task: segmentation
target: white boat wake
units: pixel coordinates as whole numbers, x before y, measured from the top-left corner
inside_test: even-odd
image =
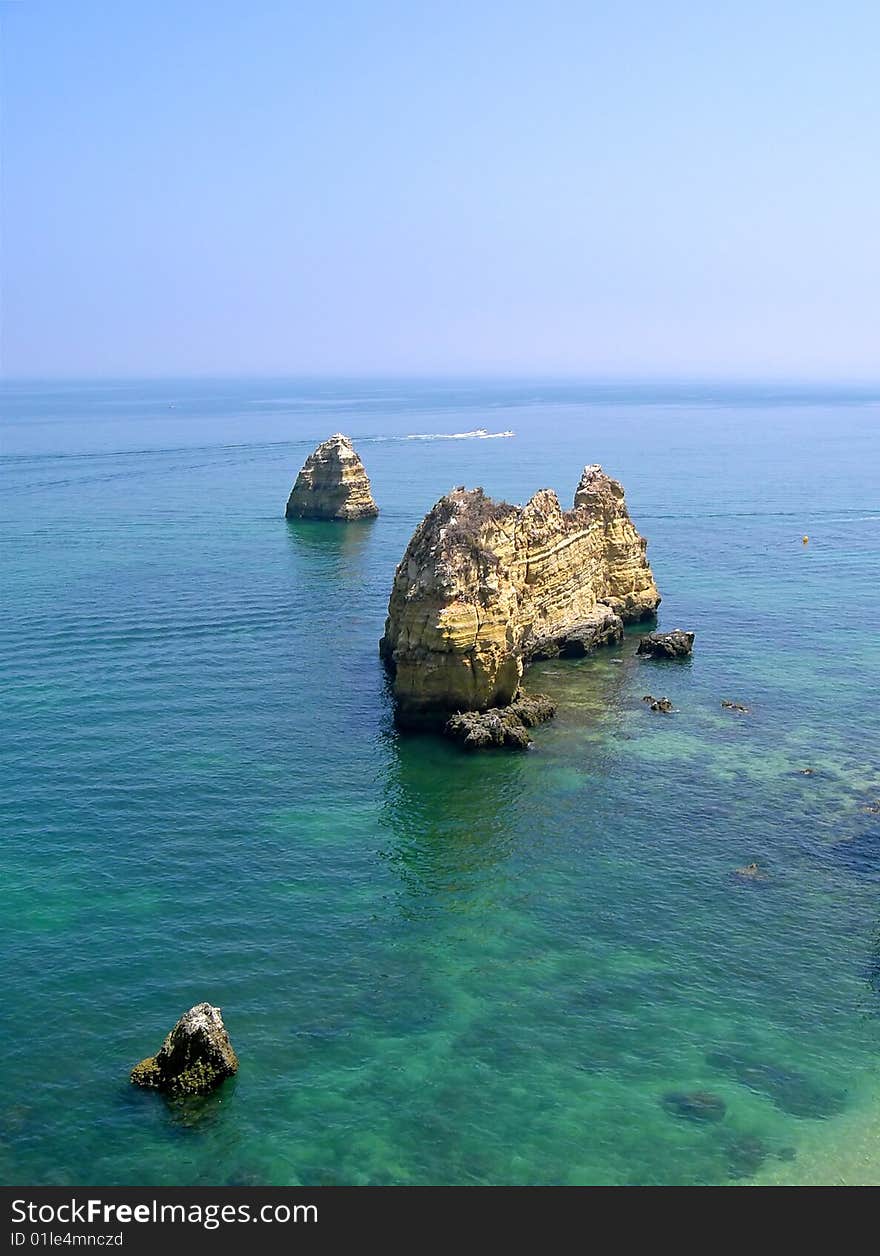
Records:
[[[510,438],[516,435],[511,429],[499,432],[490,432],[485,429],[477,429],[473,431],[457,433],[435,433],[406,435],[405,440],[422,440],[426,441],[443,440],[486,439]]]

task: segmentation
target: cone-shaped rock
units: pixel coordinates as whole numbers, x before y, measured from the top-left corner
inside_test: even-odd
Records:
[[[380,651],[392,676],[398,716],[403,723],[436,723],[449,712],[483,710],[512,703],[526,662],[534,658],[583,654],[597,645],[621,639],[624,623],[652,616],[660,600],[646,556],[646,544],[628,516],[622,487],[595,465],[584,469],[573,511],[563,511],[554,492],[542,489],[524,507],[491,501],[481,490],[455,489],[436,504],[416,530],[395,575]]]
[[[238,1061],[223,1023],[220,1009],[207,1003],[200,1003],[184,1014],[165,1039],[158,1053],[145,1059],[135,1066],[130,1075],[132,1083],[180,1095],[204,1093],[213,1089],[238,1070]]]
[[[370,482],[362,462],[347,436],[335,434],[321,444],[310,454],[298,475],[286,506],[286,518],[352,520],[377,516],[378,510],[372,496]]]

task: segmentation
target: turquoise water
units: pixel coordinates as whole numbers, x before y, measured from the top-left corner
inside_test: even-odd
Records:
[[[860,1128],[876,1128],[880,1071],[880,817],[864,809],[880,796],[877,621],[880,616],[880,394],[765,388],[209,381],[5,386],[3,394],[3,819],[0,1180],[26,1184],[663,1183],[880,1179],[880,1146],[846,1164]],[[681,666],[636,659],[636,637],[589,660],[541,663],[529,683],[559,700],[559,718],[538,730],[530,754],[469,757],[445,742],[395,733],[377,652],[393,570],[416,523],[441,493],[460,483],[517,501],[548,484],[568,503],[584,463],[596,461],[622,480],[664,598],[659,624],[697,630],[694,660]],[[179,1106],[128,1086],[127,1075],[189,1005],[204,999],[220,1005],[243,1066],[237,1078],[206,1100]],[[312,445],[338,429],[356,438],[383,514],[371,525],[286,524],[282,511],[293,477]],[[725,1104],[723,1120],[682,1115],[678,1092],[707,1091]],[[406,437],[513,429],[511,439],[410,439]],[[677,714],[652,715],[641,696],[670,695]],[[732,870],[755,860],[763,876],[743,881]],[[746,717],[720,709],[725,697],[748,704]]]

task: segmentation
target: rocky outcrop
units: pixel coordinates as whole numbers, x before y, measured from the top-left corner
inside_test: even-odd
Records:
[[[188,1095],[204,1093],[213,1089],[238,1070],[238,1062],[222,1020],[220,1009],[207,1003],[200,1003],[184,1014],[166,1037],[158,1053],[143,1060],[133,1068],[130,1077],[131,1083],[179,1095]]]
[[[688,657],[692,653],[695,636],[695,632],[687,632],[680,629],[676,629],[665,633],[656,632],[642,638],[637,649],[637,654],[653,658],[675,659]]]
[[[556,706],[552,701],[542,695],[529,695],[519,694],[509,706],[483,711],[460,712],[450,718],[444,728],[446,735],[462,744],[465,749],[471,750],[500,747],[527,749],[531,743],[528,729],[555,716]]]
[[[456,489],[438,501],[417,529],[395,574],[380,652],[391,674],[399,719],[404,723],[444,722],[451,713],[486,710],[510,704],[519,687],[524,665],[533,659],[582,653],[621,637],[624,623],[652,616],[660,600],[646,556],[646,544],[628,516],[622,487],[594,465],[583,471],[573,510],[563,511],[554,491],[541,489],[524,507],[493,501],[480,490]]]
[[[642,701],[649,704],[649,708],[652,712],[667,713],[672,713],[674,709],[672,701],[667,697],[656,698],[652,695],[644,695]]]
[[[323,519],[352,520],[374,517],[379,513],[372,496],[370,482],[362,462],[347,436],[335,434],[318,446],[309,456],[297,477],[286,506],[286,517],[292,519]]]

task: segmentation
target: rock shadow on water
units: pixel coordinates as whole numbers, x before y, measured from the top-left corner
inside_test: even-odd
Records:
[[[344,573],[348,566],[361,559],[366,552],[377,523],[373,517],[351,521],[337,520],[328,521],[322,520],[288,519],[283,521],[289,541],[297,556],[317,562],[335,572]]]
[[[846,1105],[846,1091],[819,1082],[798,1070],[768,1062],[740,1051],[715,1051],[707,1054],[706,1060],[710,1067],[729,1076],[752,1091],[769,1099],[779,1109],[793,1116],[816,1119],[827,1118],[841,1113]]]
[[[841,838],[832,845],[831,852],[835,859],[849,871],[855,873],[862,879],[874,882],[880,880],[880,825],[868,824],[853,835]]]
[[[518,840],[518,827],[509,816],[518,799],[522,759],[506,756],[470,757],[446,740],[429,735],[389,738],[391,757],[385,782],[382,824],[388,839],[380,855],[398,875],[407,915],[414,909],[420,914],[429,907],[442,911],[461,906],[475,893],[491,893],[507,879],[503,870]],[[450,783],[449,768],[454,767],[454,781]]]
[[[217,1126],[225,1117],[237,1085],[237,1077],[230,1077],[214,1090],[203,1095],[175,1095],[164,1092],[142,1089],[128,1085],[119,1094],[125,1107],[136,1109],[143,1116],[163,1127],[169,1136],[184,1136],[196,1132],[201,1133]]]

